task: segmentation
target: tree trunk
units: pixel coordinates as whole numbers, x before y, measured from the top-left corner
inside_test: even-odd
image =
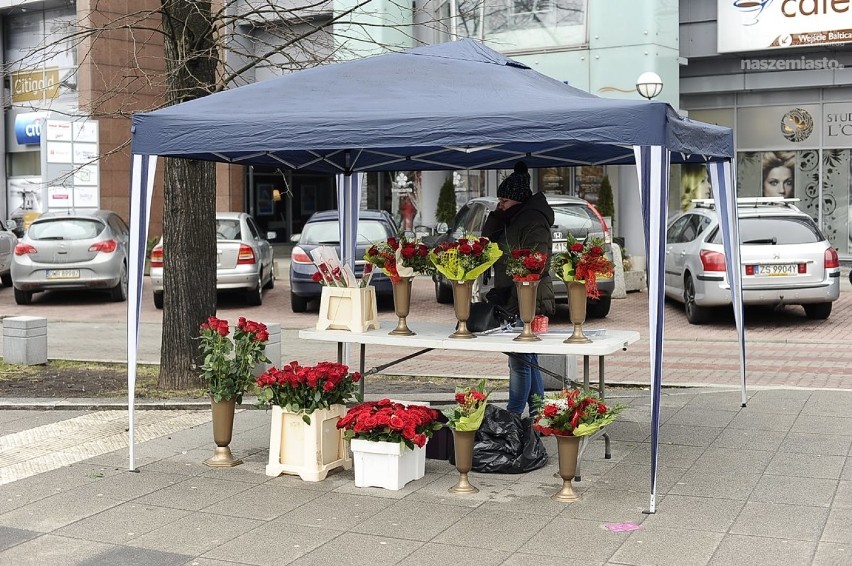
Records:
[[[164,290],[163,333],[159,387],[173,389],[185,389],[199,386],[201,382],[197,369],[200,354],[197,339],[200,324],[216,311],[216,255],[215,216],[216,206],[215,167],[214,163],[177,159],[165,159],[164,230]],[[162,0],[168,103],[174,104],[205,96],[215,88],[217,58],[210,2]]]

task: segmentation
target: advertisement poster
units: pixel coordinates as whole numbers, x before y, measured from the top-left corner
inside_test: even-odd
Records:
[[[681,175],[680,210],[683,211],[689,210],[694,207],[693,199],[707,199],[712,198],[712,193],[709,172],[707,165],[702,163],[695,164],[685,164],[681,165]]]

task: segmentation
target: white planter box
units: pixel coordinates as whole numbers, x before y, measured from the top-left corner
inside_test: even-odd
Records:
[[[379,487],[391,490],[398,490],[405,486],[410,481],[422,478],[425,474],[425,447],[416,447],[412,450],[399,443],[369,441],[360,439],[352,439],[351,446],[353,456],[356,487]]]
[[[372,285],[365,288],[342,288],[323,286],[318,320],[316,330],[347,330],[358,333],[363,333],[370,329],[379,329],[375,289]]]
[[[320,481],[325,479],[329,470],[340,467],[346,470],[351,469],[352,463],[346,442],[343,437],[343,431],[336,428],[337,422],[346,412],[346,405],[338,404],[327,410],[322,409],[315,411],[310,415],[311,425],[305,424],[300,413],[293,413],[276,406],[272,406],[272,422],[270,440],[269,462],[266,468],[266,475],[277,476],[283,473],[298,475],[305,481]]]

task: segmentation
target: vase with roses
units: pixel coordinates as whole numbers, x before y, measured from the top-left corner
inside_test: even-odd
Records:
[[[539,337],[532,332],[532,322],[535,315],[539,282],[548,265],[548,253],[527,248],[516,248],[511,250],[506,261],[506,271],[515,283],[517,293],[519,316],[523,324],[523,329],[519,336],[515,337],[514,341],[540,341]]]
[[[468,476],[472,466],[474,444],[476,433],[483,422],[489,393],[486,380],[480,380],[476,385],[462,388],[456,388],[455,397],[456,405],[443,411],[447,419],[447,426],[453,431],[455,464],[459,474],[459,481],[448,490],[452,493],[466,494],[479,492],[478,488],[471,485]]]
[[[205,462],[208,466],[221,467],[235,466],[243,462],[233,458],[229,446],[232,436],[235,405],[242,402],[242,396],[254,381],[254,370],[258,363],[266,363],[270,361],[265,354],[265,346],[269,336],[267,328],[263,323],[248,320],[244,317],[239,318],[232,339],[228,321],[211,316],[200,327],[200,348],[202,352],[201,376],[204,381],[211,400],[214,440],[217,446],[213,457]]]

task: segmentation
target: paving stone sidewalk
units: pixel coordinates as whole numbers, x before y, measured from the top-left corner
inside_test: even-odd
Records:
[[[558,490],[554,440],[544,439],[552,462],[542,469],[521,475],[470,474],[480,493],[463,497],[446,492],[458,475],[446,461],[427,460],[427,475],[398,491],[355,487],[353,471],[340,471],[315,484],[292,476],[266,477],[271,417],[263,411],[249,410],[237,414],[232,449],[246,463],[231,469],[211,469],[202,464],[213,448],[209,410],[137,411],[144,441],[135,446],[137,473],[128,472],[126,413],[120,412],[0,410],[0,473],[31,457],[47,466],[47,453],[55,452],[54,468],[0,484],[0,565],[223,565],[227,564],[364,565],[504,564],[579,565],[704,565],[851,564],[852,556],[852,392],[793,390],[758,390],[745,408],[740,407],[738,390],[667,389],[663,398],[657,513],[649,516],[649,407],[647,393],[612,389],[610,398],[630,405],[611,427],[612,459],[603,459],[603,441],[593,441],[582,463],[581,501],[571,504],[554,503],[549,496]]]

